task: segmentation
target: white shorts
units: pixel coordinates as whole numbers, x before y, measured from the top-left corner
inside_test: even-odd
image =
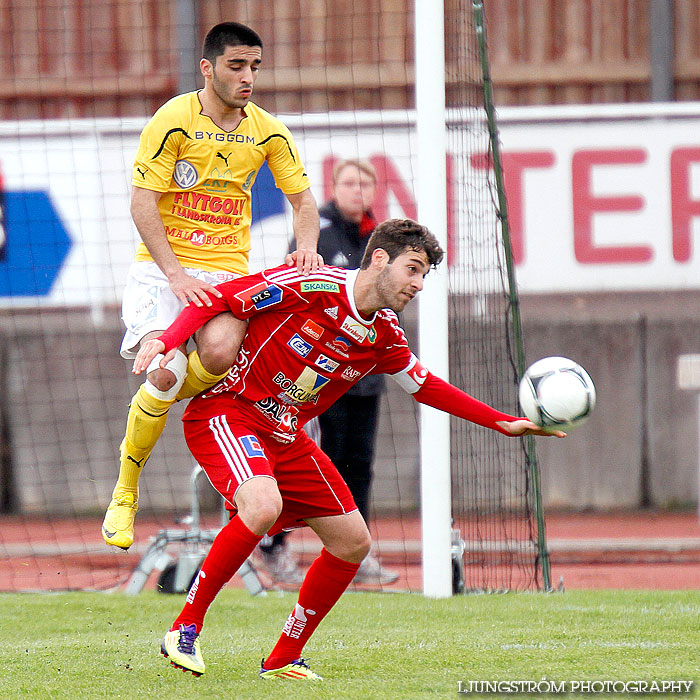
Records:
[[[127,329],[120,348],[121,357],[132,360],[136,355],[140,341],[146,335],[154,331],[163,331],[168,328],[182,310],[184,306],[171,290],[167,278],[154,261],[136,261],[130,266],[122,301],[122,319]],[[223,271],[210,271],[191,268],[184,268],[188,275],[215,286],[241,276],[235,273]]]

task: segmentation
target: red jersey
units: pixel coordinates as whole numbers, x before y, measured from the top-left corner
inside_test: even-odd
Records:
[[[386,373],[393,376],[403,388],[420,401],[497,430],[495,420],[515,420],[512,416],[496,411],[430,374],[412,353],[394,312],[387,309],[378,310],[371,318],[364,318],[355,307],[353,288],[359,271],[327,266],[306,276],[299,274],[295,267],[282,266],[218,285],[222,299],[211,297],[212,307],[188,306],[160,337],[167,351],[181,344],[210,318],[226,310],[250,323],[234,365],[223,380],[190,402],[182,420],[209,418],[208,399],[229,395],[254,407],[275,439],[291,442],[304,424],[327,409],[358,380],[370,374]]]

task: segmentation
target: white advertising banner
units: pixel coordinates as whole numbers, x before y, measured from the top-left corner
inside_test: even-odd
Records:
[[[509,216],[519,286],[522,292],[546,292],[685,289],[700,287],[700,111],[691,115],[650,114],[634,116],[627,109],[619,117],[577,118],[533,122],[503,121],[502,138]]]
[[[500,110],[499,121],[512,241],[520,293],[541,293],[634,290],[700,289],[700,104],[557,108],[513,108]],[[4,191],[5,235],[0,253],[0,306],[47,305],[98,306],[119,301],[126,273],[138,240],[129,215],[130,168],[145,118],[65,122],[4,122],[0,124],[0,172]],[[295,136],[319,204],[328,196],[333,162],[346,157],[370,159],[380,175],[375,211],[378,218],[417,215],[413,186],[416,165],[412,115],[403,112],[285,116]],[[291,233],[291,215],[286,201],[262,172],[256,184],[251,271],[281,262]],[[449,235],[454,243],[452,265],[459,266],[467,256],[459,242],[463,222],[454,219]],[[473,153],[467,162],[453,163],[449,171],[465,178],[483,163],[483,154]]]

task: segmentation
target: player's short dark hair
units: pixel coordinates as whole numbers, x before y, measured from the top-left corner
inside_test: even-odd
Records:
[[[390,263],[409,249],[421,252],[425,252],[430,266],[434,268],[441,262],[444,256],[444,252],[435,236],[425,227],[410,219],[390,219],[378,225],[371,235],[364,253],[360,269],[367,269],[370,265],[373,252],[377,249],[382,249],[388,253]]]
[[[213,63],[215,63],[217,57],[223,54],[228,46],[259,46],[262,50],[263,46],[261,38],[255,31],[243,24],[236,22],[224,22],[214,26],[206,35],[203,45],[202,53],[203,57]]]

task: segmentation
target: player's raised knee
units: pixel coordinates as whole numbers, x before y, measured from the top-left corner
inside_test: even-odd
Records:
[[[209,373],[217,375],[225,373],[234,363],[239,347],[227,344],[225,345],[210,345],[198,346],[198,350],[201,362],[203,366]]]
[[[200,359],[205,369],[213,374],[220,374],[225,372],[233,365],[247,328],[247,323],[234,317],[230,314],[222,314],[208,322],[197,334],[197,347]]]

